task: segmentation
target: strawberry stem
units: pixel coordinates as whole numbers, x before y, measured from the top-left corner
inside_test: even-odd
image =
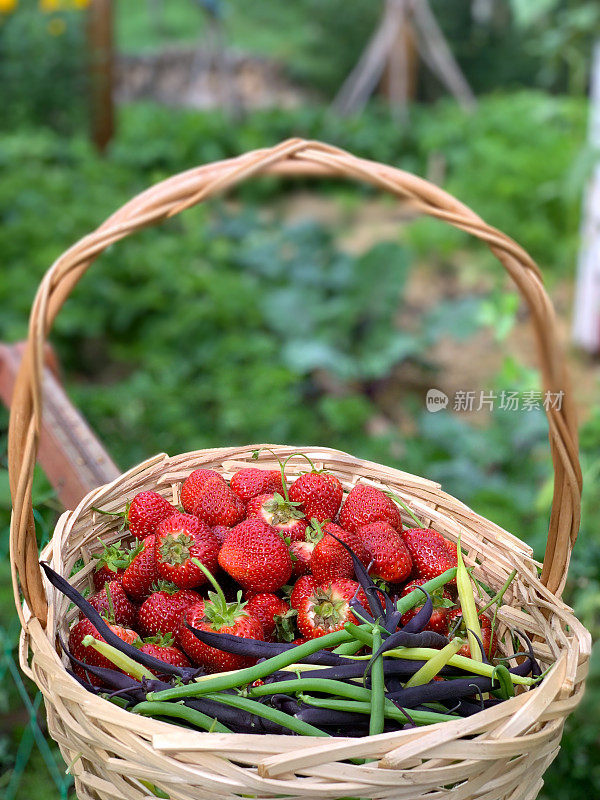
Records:
[[[384,492],[388,497],[400,505],[403,509],[416,523],[419,528],[421,528],[423,524],[421,520],[419,520],[405,502],[398,497],[395,493],[390,490]]]
[[[203,573],[209,581],[217,593],[218,596],[224,607],[227,606],[227,602],[223,592],[219,584],[213,575],[198,558],[192,556],[191,560]]]
[[[289,458],[283,463],[277,454],[270,448],[261,448],[255,451],[254,451],[252,456],[253,460],[258,460],[259,455],[261,451],[265,450],[273,455],[277,461],[279,465],[281,473],[282,479],[282,486],[285,500],[289,503],[289,498],[288,491],[287,482],[285,474],[285,467]]]

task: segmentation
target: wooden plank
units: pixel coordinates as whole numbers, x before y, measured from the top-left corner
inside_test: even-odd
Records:
[[[72,404],[58,380],[58,371],[56,359],[52,351],[48,348],[43,387],[44,403],[43,420],[38,459],[52,486],[56,489],[58,498],[65,508],[74,508],[84,495],[96,487],[113,480],[121,473],[81,414]],[[13,345],[0,344],[0,397],[6,406],[10,407],[13,389],[23,350],[23,344]]]

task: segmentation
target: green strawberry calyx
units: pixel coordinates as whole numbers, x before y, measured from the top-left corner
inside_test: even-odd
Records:
[[[191,556],[191,548],[194,543],[193,538],[182,532],[174,534],[168,533],[162,540],[159,549],[160,555],[163,562],[173,565],[178,565],[185,564]]]
[[[120,569],[126,568],[130,563],[130,558],[129,551],[125,550],[121,545],[121,540],[109,545],[99,538],[98,539],[103,548],[101,552],[93,553],[92,556],[97,562],[95,566],[95,571],[99,571],[102,567],[106,566],[109,570],[116,572]]]
[[[172,595],[180,591],[180,587],[179,587],[174,583],[170,581],[162,579],[159,579],[153,583],[150,588],[150,593],[163,592],[167,594]]]
[[[302,504],[298,502],[292,502],[285,498],[280,494],[275,492],[272,498],[264,503],[263,508],[271,516],[270,524],[274,525],[285,524],[293,520],[299,520],[305,518],[304,513],[297,507]]]
[[[296,619],[299,612],[295,609],[289,609],[284,615],[277,614],[274,616],[276,635],[277,641],[292,642],[297,637],[296,624]]]
[[[152,644],[156,645],[160,647],[169,647],[174,645],[174,637],[172,633],[168,632],[164,634],[160,633],[150,637],[146,637],[142,640],[143,644]]]
[[[132,500],[127,500],[124,511],[116,512],[112,512],[101,509],[97,507],[92,507],[92,511],[93,511],[102,515],[115,517],[117,518],[121,518],[122,521],[119,530],[123,530],[127,528],[129,521],[129,512]]]
[[[349,604],[344,598],[334,599],[331,589],[324,589],[318,586],[314,591],[311,597],[311,609],[313,617],[313,623],[315,627],[327,629],[331,627],[336,627],[342,622],[347,621]]]
[[[217,633],[222,627],[232,627],[239,618],[249,615],[244,609],[247,603],[242,601],[242,590],[238,591],[237,598],[235,602],[228,603],[222,590],[219,584],[213,575],[198,558],[191,558],[192,562],[202,571],[214,588],[214,592],[208,592],[208,598],[204,605],[204,618]]]

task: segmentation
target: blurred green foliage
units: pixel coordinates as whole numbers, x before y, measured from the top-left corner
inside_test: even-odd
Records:
[[[85,38],[82,13],[75,10],[61,10],[51,13],[40,13],[37,0],[20,0],[16,12],[0,15],[0,84],[2,88],[2,112],[0,116],[0,129],[13,130],[20,124],[35,124],[48,125],[63,133],[70,132],[85,124],[86,114],[85,92],[87,87],[87,71],[85,53]]]
[[[334,231],[312,221],[284,222],[280,205],[294,184],[266,178],[245,185],[236,195],[244,210],[221,201],[191,210],[156,229],[146,230],[110,248],[82,281],[59,316],[54,335],[70,393],[124,468],[159,450],[174,452],[232,442],[271,441],[325,444],[430,477],[477,510],[530,542],[541,556],[549,504],[547,429],[542,414],[494,414],[484,430],[446,413],[427,414],[418,393],[405,398],[415,429],[400,431],[391,423],[375,435],[369,421],[386,415],[374,390],[409,362],[425,367],[436,383],[430,345],[449,334],[465,341],[483,324],[494,324],[502,340],[518,309],[512,297],[493,288],[488,294],[447,301],[410,328],[398,326],[398,311],[404,308],[406,282],[417,259],[448,266],[454,252],[481,271],[493,262],[482,246],[428,219],[402,231],[402,240],[386,241],[356,256],[341,250]],[[583,137],[586,110],[582,101],[523,92],[482,98],[478,114],[467,118],[448,103],[412,109],[410,126],[402,130],[382,109],[374,108],[360,118],[342,121],[318,109],[255,113],[234,124],[220,113],[175,112],[146,105],[122,110],[120,132],[105,160],[98,157],[83,138],[65,138],[47,130],[21,129],[0,138],[0,256],[2,260],[0,339],[15,340],[25,335],[27,314],[40,276],[58,254],[148,184],[198,163],[226,157],[294,135],[322,138],[366,156],[425,174],[432,151],[446,162],[445,186],[490,221],[525,244],[553,278],[565,277],[565,264],[574,263],[581,171],[575,169]],[[593,798],[600,789],[596,755],[596,728],[588,709],[599,707],[598,675],[591,680],[585,711],[578,712],[564,741],[561,759],[549,775],[544,800],[567,798],[573,784]],[[575,553],[567,595],[586,624],[599,634],[600,548],[593,527],[599,513],[597,492],[585,496],[581,542]],[[596,412],[581,432],[587,485],[596,485],[599,471],[600,414]],[[371,197],[370,189],[328,181],[313,187],[343,208]],[[508,360],[496,379],[498,389],[529,389],[535,377]],[[47,483],[38,475],[35,492],[42,538],[56,513]],[[5,535],[0,538],[0,614],[11,619]],[[0,735],[0,763],[10,768],[19,738]],[[0,472],[0,529],[7,530],[9,502],[4,468]],[[40,777],[30,770],[18,798],[37,795]],[[18,698],[3,686],[5,708],[15,708]],[[0,413],[0,429],[5,429],[6,413]]]

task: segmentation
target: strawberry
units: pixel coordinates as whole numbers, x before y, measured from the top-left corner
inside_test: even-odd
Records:
[[[246,612],[239,592],[237,602],[227,603],[222,593],[209,592],[208,599],[188,608],[183,619],[191,626],[205,631],[226,633],[251,639],[264,640],[263,628],[259,620]],[[255,659],[226,652],[203,643],[183,624],[180,630],[179,641],[185,651],[194,662],[210,673],[233,670],[253,665]]]
[[[448,626],[450,609],[454,604],[452,598],[447,589],[443,587],[429,594],[433,602],[433,611],[430,620],[425,629],[437,632],[444,635],[448,634]],[[403,626],[407,624],[418,612],[420,608],[425,603],[425,595],[422,595],[423,601],[403,615],[401,621]],[[402,597],[408,594],[415,588],[424,584],[427,579],[422,578],[411,581],[405,586],[400,595]]]
[[[231,528],[221,525],[217,525],[212,527],[212,531],[216,538],[220,547],[224,542],[225,540],[231,529]]]
[[[191,560],[196,557],[212,573],[216,570],[219,547],[217,539],[209,527],[196,516],[177,512],[165,520],[159,525],[156,541],[156,563],[159,577],[171,581],[181,588],[190,588],[202,585],[207,581],[206,574]]]
[[[245,515],[244,504],[239,498],[222,479],[213,477],[206,480],[202,486],[193,497],[191,513],[198,517],[210,526],[217,526],[232,527],[243,519]]]
[[[313,467],[313,471],[303,474],[294,481],[289,490],[289,500],[301,504],[307,519],[311,520],[315,517],[321,524],[326,520],[334,520],[342,502],[343,494],[342,484],[336,476],[328,472],[318,471]]]
[[[247,517],[258,517],[278,531],[283,538],[289,539],[290,542],[304,540],[307,524],[304,513],[298,508],[299,504],[285,499],[283,495],[276,492],[269,494],[262,494],[250,499],[246,506]]]
[[[151,534],[155,533],[158,525],[161,521],[175,512],[176,508],[158,493],[153,491],[145,491],[136,494],[132,500],[127,503],[124,512],[109,512],[98,509],[93,509],[99,513],[123,518],[123,527],[128,527],[131,535],[140,540]]]
[[[132,548],[129,555],[130,562],[122,575],[122,584],[129,597],[136,601],[140,602],[150,594],[152,584],[158,579],[155,548],[156,542],[156,536],[151,534]]]
[[[310,562],[315,545],[313,541],[293,541],[289,546],[289,550],[293,564],[293,576],[297,577],[306,574],[310,571]]]
[[[268,471],[252,467],[239,470],[232,477],[230,483],[231,488],[240,499],[245,503],[252,498],[262,494],[277,492],[283,493],[282,479],[280,470],[274,470]]]
[[[399,533],[387,522],[376,522],[359,528],[358,534],[370,557],[371,565],[369,572],[374,578],[379,578],[390,583],[398,583],[409,577],[412,569],[412,559]]]
[[[101,590],[107,581],[120,580],[129,561],[126,551],[121,546],[121,542],[119,541],[110,545],[104,544],[103,549],[100,553],[94,553],[93,557],[96,561],[95,570],[93,574],[93,581],[95,590]]]
[[[277,622],[277,617],[284,617],[290,610],[289,605],[283,600],[276,595],[271,593],[260,593],[252,596],[246,603],[245,608],[246,612],[259,620],[262,625],[265,639],[270,639],[275,631]]]
[[[99,653],[92,647],[87,647],[82,644],[84,638],[88,634],[99,640],[104,641],[93,624],[86,618],[74,624],[69,633],[68,649],[74,657],[91,665],[115,669],[115,665]],[[132,629],[109,623],[111,630],[125,642],[136,645],[140,643],[139,635]],[[101,685],[100,679],[87,672],[81,667],[75,666],[74,670],[77,675],[87,679],[94,685]]]
[[[281,588],[292,575],[292,562],[287,546],[275,530],[259,518],[252,518],[240,523],[231,531],[219,552],[218,559],[220,566],[245,589],[257,591],[273,592]]]
[[[342,630],[347,622],[361,623],[352,612],[349,601],[355,597],[364,607],[368,608],[367,597],[356,581],[344,579],[332,583],[325,587],[317,587],[311,595],[304,597],[298,610],[298,627],[302,635],[308,639],[314,639],[335,631]]]
[[[137,610],[135,606],[128,597],[119,581],[114,580],[106,583],[101,590],[97,592],[88,598],[91,605],[103,616],[108,618],[117,625],[121,625],[127,627],[131,627],[135,622]],[[79,618],[84,620],[84,613],[80,612]]]
[[[318,527],[315,536],[318,540],[311,555],[310,569],[318,584],[323,584],[342,578],[352,578],[354,574],[354,567],[352,557],[341,543],[328,534],[331,533],[348,545],[365,566],[369,563],[369,555],[358,534],[348,531],[333,523],[329,522],[324,524],[319,532]],[[321,532],[323,537],[318,539]]]
[[[452,555],[446,545],[443,536],[433,529],[413,528],[403,531],[402,537],[412,558],[415,577],[431,579],[451,568],[457,566],[457,559],[456,552]]]
[[[175,584],[164,581],[159,581],[157,589],[143,602],[138,611],[137,620],[137,627],[144,636],[155,636],[159,634],[177,636],[182,616],[186,608],[200,601],[201,597],[198,593],[190,589],[179,589]]]
[[[140,652],[145,653],[159,659],[172,666],[189,667],[190,663],[187,657],[180,649],[173,645],[173,637],[168,634],[165,636],[154,636],[146,639],[140,648]],[[159,671],[153,669],[149,670],[159,677],[165,677]]]
[[[363,526],[371,523],[383,521],[388,523],[399,532],[402,530],[401,516],[397,506],[382,490],[363,484],[356,484],[349,493],[341,509],[339,516],[340,524],[344,529],[354,532]]]
[[[309,641],[309,639],[305,637],[299,637],[295,639],[294,639],[292,643],[293,644],[297,646],[303,644],[308,641]]]
[[[199,493],[203,488],[205,483],[211,479],[219,480],[222,484],[227,485],[225,480],[219,473],[214,470],[208,469],[197,469],[190,474],[185,480],[182,485],[180,495],[180,501],[185,512],[190,513],[194,513],[194,507]]]
[[[127,511],[127,519],[130,532],[135,538],[142,539],[151,534],[155,533],[158,526],[164,519],[175,513],[177,509],[158,493],[151,491],[144,491],[136,495],[128,506]]]
[[[306,575],[299,578],[296,582],[290,596],[290,604],[292,609],[298,610],[303,599],[311,595],[318,586],[317,582],[312,575]]]
[[[480,616],[481,636],[483,647],[488,658],[492,658],[496,652],[498,644],[496,633],[492,636],[492,628],[491,621],[486,616]],[[451,639],[458,634],[467,640],[467,632],[462,621],[458,629],[455,630],[457,619],[463,615],[460,606],[452,609],[448,613],[447,624]],[[464,656],[471,657],[470,648],[467,641],[456,654]]]

